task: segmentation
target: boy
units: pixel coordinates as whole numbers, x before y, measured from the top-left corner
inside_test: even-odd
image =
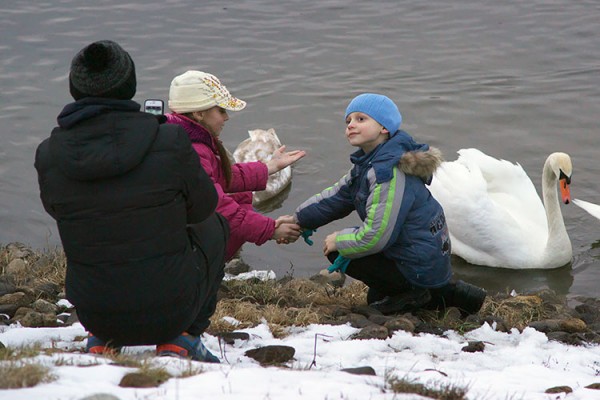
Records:
[[[360,148],[351,155],[352,168],[338,183],[307,200],[296,209],[294,219],[303,229],[315,229],[330,222],[344,217],[355,210],[363,222],[361,226],[344,229],[326,236],[323,252],[334,264],[329,271],[339,269],[354,278],[363,281],[369,288],[367,299],[369,305],[385,314],[413,311],[425,306],[456,306],[466,313],[474,313],[480,309],[486,294],[484,290],[460,281],[451,283],[450,240],[442,207],[431,195],[425,185],[430,182],[433,173],[441,161],[441,153],[425,144],[417,144],[410,135],[399,129],[402,118],[397,106],[388,97],[378,94],[366,93],[353,98],[346,110],[346,136],[351,145]]]

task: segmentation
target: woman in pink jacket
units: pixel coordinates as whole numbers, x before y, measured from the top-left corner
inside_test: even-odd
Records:
[[[280,148],[267,163],[259,162],[237,163],[231,164],[219,137],[225,123],[229,118],[227,111],[240,111],[246,106],[245,102],[232,96],[226,88],[215,76],[205,72],[191,70],[174,78],[171,83],[168,104],[172,113],[166,115],[168,123],[177,124],[183,127],[188,134],[195,150],[199,155],[202,166],[212,179],[219,197],[217,211],[225,217],[230,226],[230,237],[226,252],[226,260],[230,260],[246,241],[261,245],[271,239],[281,243],[295,242],[301,234],[300,228],[297,224],[285,223],[265,216],[255,211],[252,206],[252,192],[266,189],[268,176],[294,163],[305,155],[304,151],[285,152],[285,147]]]

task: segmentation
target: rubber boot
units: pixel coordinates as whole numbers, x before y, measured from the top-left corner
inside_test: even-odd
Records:
[[[465,282],[461,280],[455,282],[452,292],[452,298],[450,303],[447,303],[447,305],[456,307],[465,313],[470,314],[477,313],[481,308],[487,295],[487,290]]]

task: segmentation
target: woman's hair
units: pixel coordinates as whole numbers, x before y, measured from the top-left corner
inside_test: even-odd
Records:
[[[227,151],[220,140],[215,137],[215,141],[218,153],[220,158],[221,164],[221,168],[224,175],[227,187],[230,185],[232,177],[231,166],[231,162]],[[188,113],[179,114],[184,116],[193,121],[195,121],[203,126],[208,131],[213,135],[213,133],[209,127],[196,120],[193,115],[193,111]]]

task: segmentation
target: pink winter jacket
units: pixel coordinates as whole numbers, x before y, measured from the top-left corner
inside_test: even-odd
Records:
[[[228,188],[225,179],[220,163],[220,158],[214,142],[216,139],[201,125],[181,115],[173,113],[167,115],[167,122],[182,126],[188,134],[195,150],[200,157],[201,165],[214,182],[219,198],[216,211],[223,215],[228,221],[230,229],[230,235],[226,252],[226,260],[230,260],[246,241],[261,245],[273,237],[276,221],[255,211],[252,206],[252,191],[265,190],[268,177],[268,169],[265,163],[259,162],[237,163],[232,165],[232,179]]]

